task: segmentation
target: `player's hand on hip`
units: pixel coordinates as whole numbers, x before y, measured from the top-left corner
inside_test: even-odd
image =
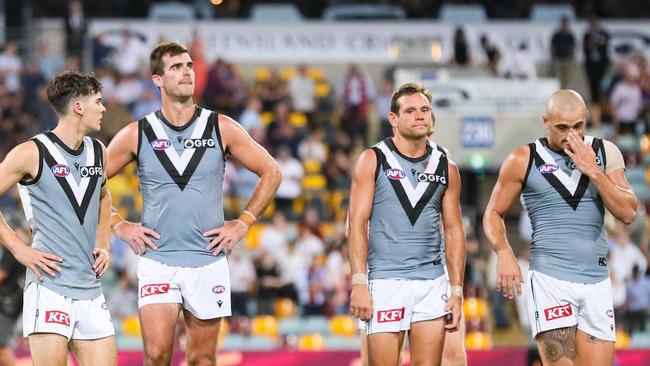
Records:
[[[520,268],[514,255],[511,250],[498,252],[497,275],[496,290],[502,292],[505,297],[513,298],[515,290],[518,296],[522,294],[522,286],[523,280]]]
[[[215,256],[225,250],[227,254],[230,254],[238,242],[245,236],[248,231],[249,227],[240,220],[231,220],[229,221],[225,221],[223,226],[219,228],[213,229],[203,233],[204,237],[212,237],[215,239],[212,239],[207,247],[208,250],[212,251]]]
[[[154,250],[158,249],[157,245],[150,238],[160,239],[160,235],[156,231],[144,226],[140,223],[134,223],[126,221],[118,224],[114,227],[115,234],[128,244],[136,255],[144,254],[147,246]]]
[[[92,268],[96,274],[98,279],[102,277],[106,272],[108,268],[110,260],[110,255],[107,249],[101,248],[94,248],[93,252],[94,260]]]
[[[445,307],[445,312],[449,312],[450,318],[445,324],[445,328],[452,331],[457,330],[461,320],[462,311],[461,313],[462,303],[462,296],[454,295],[449,298]]]
[[[564,149],[565,153],[569,156],[577,169],[585,175],[590,176],[599,170],[596,159],[595,153],[591,147],[585,143],[581,137],[575,132],[572,131],[567,134],[566,140],[570,147]]]
[[[363,321],[369,321],[372,317],[373,311],[372,304],[372,300],[368,288],[367,284],[358,284],[356,285],[352,285],[352,288],[350,300],[350,309],[352,314],[356,317]]]
[[[42,282],[43,278],[41,271],[47,273],[50,277],[55,277],[56,273],[61,271],[61,269],[57,262],[63,262],[63,259],[53,254],[43,252],[26,245],[22,245],[14,254],[15,258],[24,266],[32,271],[37,278]]]

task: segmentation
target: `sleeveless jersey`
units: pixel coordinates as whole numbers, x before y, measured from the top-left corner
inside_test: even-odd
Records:
[[[93,251],[96,244],[96,231],[98,222],[100,190],[103,184],[103,156],[101,144],[96,140],[85,136],[81,145],[76,151],[69,148],[51,131],[36,136],[31,140],[36,143],[39,153],[39,168],[37,176],[31,182],[22,181],[17,183],[24,211],[33,235],[32,247],[41,251],[54,254],[62,258],[63,262],[58,264],[62,271],[53,277],[41,271],[44,277],[43,286],[64,296],[74,299],[93,299],[101,294],[101,284],[92,268],[94,260]],[[40,282],[28,268],[26,274],[26,283]]]
[[[222,256],[223,252],[217,257],[207,250],[210,240],[201,234],[206,231],[223,226],[224,221],[223,202],[223,185],[225,165],[225,154],[222,148],[216,113],[196,106],[195,114],[186,125],[178,127],[171,124],[165,119],[160,111],[149,114],[138,121],[139,129],[139,142],[137,158],[137,173],[139,177],[143,201],[142,224],[160,233],[160,240],[151,239],[158,245],[158,250],[148,249],[143,256],[171,266],[184,267],[196,267],[206,265],[216,261]]]
[[[400,153],[390,137],[372,147],[378,162],[375,174],[375,191],[369,227],[369,240],[368,267],[370,279],[404,278],[409,279],[434,279],[444,274],[440,250],[441,240],[440,220],[442,198],[446,188],[448,177],[448,162],[444,151],[434,143],[428,144],[426,154],[419,158],[409,158]]]
[[[524,201],[532,224],[531,261],[530,268],[558,279],[581,283],[597,283],[609,277],[606,265],[607,247],[604,231],[604,205],[596,189],[590,182],[589,178],[579,171],[567,155],[550,150],[546,138],[541,138],[530,144],[530,160],[523,188]],[[593,148],[600,168],[605,170],[606,158],[602,140],[586,135],[584,141]]]

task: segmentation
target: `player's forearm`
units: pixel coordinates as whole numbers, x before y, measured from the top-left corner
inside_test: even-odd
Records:
[[[446,245],[445,250],[446,260],[451,286],[462,286],[464,282],[464,276],[466,252],[464,234],[461,230],[451,230],[445,233],[445,241]]]
[[[0,245],[4,246],[8,250],[15,256],[17,251],[22,248],[21,247],[26,245],[7,224],[4,219],[4,218],[0,212]]]
[[[102,249],[109,249],[109,230],[111,222],[111,196],[107,189],[106,192],[100,199],[99,210],[99,216],[97,229],[96,234],[96,247]]]
[[[257,184],[254,192],[249,202],[246,207],[247,212],[248,211],[256,217],[260,217],[268,206],[275,195],[282,180],[282,175],[278,165],[274,161],[273,165],[269,166],[260,176],[260,178]]]
[[[361,273],[366,274],[367,272],[368,243],[367,236],[357,230],[352,230],[348,239],[349,247],[349,254],[351,270],[351,274]]]
[[[594,174],[590,178],[591,183],[596,187],[601,197],[606,208],[618,219],[629,225],[636,216],[636,212],[638,203],[635,195],[631,189],[622,188],[613,183],[606,174],[599,170]]]
[[[505,225],[503,217],[492,208],[488,207],[485,212],[483,220],[483,224],[484,232],[494,251],[498,254],[505,251],[513,251],[507,239]]]

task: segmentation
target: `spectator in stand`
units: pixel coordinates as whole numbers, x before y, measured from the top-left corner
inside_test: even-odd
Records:
[[[34,62],[27,62],[21,76],[21,83],[23,91],[23,98],[24,102],[23,106],[23,110],[27,111],[31,110],[36,106],[38,90],[47,84],[47,81],[41,73],[36,63]]]
[[[551,57],[555,74],[560,82],[560,88],[565,89],[569,88],[571,75],[575,68],[575,47],[576,45],[575,38],[570,29],[569,24],[569,19],[565,17],[561,19],[560,27],[553,35],[551,41]]]
[[[277,104],[286,102],[289,98],[287,83],[279,75],[276,70],[272,70],[268,80],[261,82],[258,89],[259,96],[262,102],[262,110],[266,112],[275,110]]]
[[[129,29],[125,29],[122,34],[123,38],[113,54],[113,64],[119,75],[144,75],[145,68],[148,63],[148,59],[147,48],[141,39]]]
[[[257,313],[263,315],[274,315],[274,303],[279,294],[280,289],[283,285],[277,263],[271,254],[265,251],[264,251],[256,264],[256,274],[258,286],[257,293]]]
[[[295,243],[296,251],[305,259],[307,263],[311,263],[313,259],[318,257],[324,254],[324,245],[322,241],[318,236],[314,235],[308,226],[302,223],[300,223],[298,231],[298,237]]]
[[[390,112],[391,101],[394,87],[393,81],[390,79],[384,79],[379,93],[376,99],[376,106],[378,114],[381,119],[381,134],[380,138],[383,139],[392,136],[392,128],[388,120],[388,116]]]
[[[133,117],[139,119],[161,108],[161,103],[159,91],[157,89],[153,84],[148,81],[142,80],[143,88],[142,96],[140,99],[136,100],[132,108],[133,112]]]
[[[504,74],[503,67],[503,58],[501,53],[496,45],[490,40],[486,34],[482,34],[480,38],[480,44],[485,54],[485,56],[488,62],[487,66],[492,75],[496,76],[500,76]]]
[[[290,117],[290,112],[289,105],[285,102],[280,102],[275,105],[273,120],[267,127],[267,140],[271,149],[272,153],[277,154],[280,146],[284,146],[289,148],[292,155],[297,156],[298,145],[302,139],[302,137],[297,129],[291,124]]]
[[[602,80],[608,70],[610,62],[608,52],[609,34],[600,24],[596,17],[592,16],[589,20],[589,27],[585,32],[583,38],[584,63],[591,94],[592,107],[590,108],[594,127],[600,127],[600,115],[601,85]]]
[[[513,53],[506,73],[506,77],[518,79],[537,79],[537,71],[534,59],[533,58],[529,51],[528,43],[525,41],[521,41],[517,49]]]
[[[11,346],[12,341],[15,335],[15,329],[22,310],[24,280],[25,274],[25,267],[17,261],[9,250],[5,249],[0,254],[0,329],[3,329],[0,333],[0,365],[14,365],[15,359]],[[27,234],[25,230],[20,226],[11,225],[15,228],[23,235]]]
[[[254,266],[249,257],[242,255],[242,250],[236,250],[229,255],[228,259],[230,271],[231,289],[231,304],[233,316],[249,316],[248,307],[248,301],[256,282],[256,274]]]
[[[92,47],[92,51],[93,69],[109,67],[111,63],[111,59],[114,48],[106,43],[104,34],[98,34],[93,38]]]
[[[309,287],[308,280],[308,271],[309,263],[305,257],[296,248],[296,241],[290,241],[284,254],[278,262],[281,266],[280,267],[281,276],[283,285],[281,289],[280,297],[290,298],[296,303],[305,303],[308,299],[308,291]]]
[[[327,148],[324,142],[324,133],[320,128],[309,133],[306,138],[301,141],[298,148],[298,156],[302,162],[312,161],[316,161],[322,164],[324,164],[327,158]]]
[[[469,43],[468,42],[466,34],[461,26],[457,26],[455,30],[453,40],[453,46],[454,51],[452,63],[453,64],[460,67],[465,67],[469,66],[472,62]]]
[[[297,236],[295,228],[293,224],[288,222],[284,213],[280,210],[275,210],[273,214],[271,224],[266,226],[260,233],[259,237],[260,249],[271,254],[277,262],[281,262],[287,251],[288,243],[292,242]]]
[[[132,74],[126,74],[118,77],[115,87],[113,96],[116,97],[119,103],[127,108],[127,109],[132,110],[136,102],[141,99],[144,91],[144,81],[138,75]],[[149,112],[155,111],[153,110]]]
[[[192,38],[189,51],[193,62],[193,67],[195,75],[195,86],[194,99],[198,101],[203,100],[203,96],[208,82],[208,63],[205,57],[203,42],[200,37],[198,30],[195,29],[192,33]]]
[[[84,47],[87,30],[87,24],[88,22],[85,14],[84,14],[82,1],[78,0],[74,0],[69,3],[69,11],[66,17],[65,25],[66,29],[66,48],[68,56],[75,56],[81,59],[84,54]]]
[[[308,284],[308,297],[306,303],[303,304],[303,313],[307,316],[316,315],[326,315],[326,308],[328,296],[328,289],[326,284],[327,276],[327,272],[323,262],[323,257],[314,257],[311,261],[307,274]]]
[[[646,331],[646,325],[650,308],[650,283],[647,278],[636,264],[632,270],[632,275],[626,286],[626,309],[625,313],[626,329],[630,334]]]
[[[125,126],[133,120],[133,117],[131,113],[124,105],[120,103],[116,96],[112,95],[105,99],[106,112],[104,112],[102,120],[102,128],[99,133],[105,143],[108,143],[113,137],[118,132]]]
[[[341,129],[347,133],[354,144],[358,140],[365,141],[365,136],[368,120],[368,109],[376,94],[375,86],[370,76],[366,73],[357,64],[351,64],[345,75],[338,85],[337,89],[337,93],[343,108],[343,113],[341,121]]]
[[[623,73],[624,79],[615,85],[610,96],[610,105],[612,112],[614,131],[616,136],[624,134],[636,135],[640,114],[644,106],[642,91],[639,82],[640,73],[636,65],[628,62],[623,65]]]
[[[328,189],[333,190],[348,189],[351,181],[350,175],[351,163],[349,155],[343,148],[337,148],[330,151],[325,168]]]
[[[297,74],[288,82],[288,88],[293,110],[304,114],[308,117],[309,124],[312,129],[316,127],[313,113],[315,109],[315,82],[309,75],[307,66],[301,63],[297,68]]]
[[[261,117],[261,113],[262,103],[258,97],[252,97],[248,99],[246,107],[239,117],[239,122],[249,134],[252,134],[252,131],[257,130],[263,130],[264,126]]]
[[[44,42],[40,42],[37,47],[35,60],[41,73],[47,81],[53,79],[56,74],[63,69],[64,65],[64,61],[62,57],[58,54],[50,52],[47,43]]]
[[[304,171],[301,163],[297,159],[293,157],[289,148],[285,146],[281,146],[276,151],[276,158],[283,175],[282,180],[275,196],[275,209],[281,211],[288,218],[294,218],[293,210],[294,202],[302,194],[302,186],[301,181],[304,175]]]
[[[20,75],[23,66],[22,61],[18,54],[18,48],[15,42],[7,42],[4,47],[3,51],[0,55],[0,77],[4,77],[4,82],[9,93],[17,93],[20,88]]]
[[[137,303],[138,297],[137,287],[130,277],[126,270],[118,270],[116,274],[117,280],[117,285],[107,297],[107,305],[113,319],[122,320],[126,317],[132,316],[138,313]]]
[[[647,266],[647,262],[645,257],[638,246],[630,240],[630,236],[629,229],[620,224],[612,226],[609,231],[609,239],[608,244],[611,255],[610,261],[608,261],[608,265],[620,280],[627,282],[632,276],[632,270],[634,266],[640,267],[641,273],[645,273]]]

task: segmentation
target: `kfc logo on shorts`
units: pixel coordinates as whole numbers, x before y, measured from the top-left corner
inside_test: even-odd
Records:
[[[614,318],[614,314],[613,310],[609,309],[611,310],[607,310],[606,313],[606,315],[610,318]]]
[[[170,289],[170,284],[149,284],[151,285],[146,285],[141,288],[140,293],[140,298],[146,297],[146,296],[163,294],[168,293],[169,287]]]
[[[64,312],[60,311],[52,310],[54,311],[47,311],[46,314],[45,322],[48,323],[53,323],[68,326],[70,326],[70,319],[68,314]]]
[[[386,176],[390,179],[393,180],[400,180],[406,177],[406,173],[403,171],[399,169],[388,169],[384,171]]]
[[[544,309],[545,316],[547,321],[565,317],[572,315],[572,308],[571,306],[568,302],[567,304],[554,307],[546,309]]]
[[[167,139],[158,139],[156,140],[155,140],[150,143],[153,149],[156,150],[164,150],[172,145],[171,141]]]
[[[404,313],[405,309],[403,306],[401,309],[397,309],[378,311],[377,314],[378,322],[380,323],[400,321],[404,317]]]
[[[558,170],[559,169],[558,165],[554,164],[544,164],[538,168],[538,171],[543,174],[552,173]]]
[[[51,169],[52,173],[57,177],[65,177],[70,174],[70,170],[69,166],[61,164],[58,164],[51,167]]]
[[[224,292],[225,291],[225,287],[221,285],[217,285],[212,288],[212,292],[216,294],[220,294]]]

